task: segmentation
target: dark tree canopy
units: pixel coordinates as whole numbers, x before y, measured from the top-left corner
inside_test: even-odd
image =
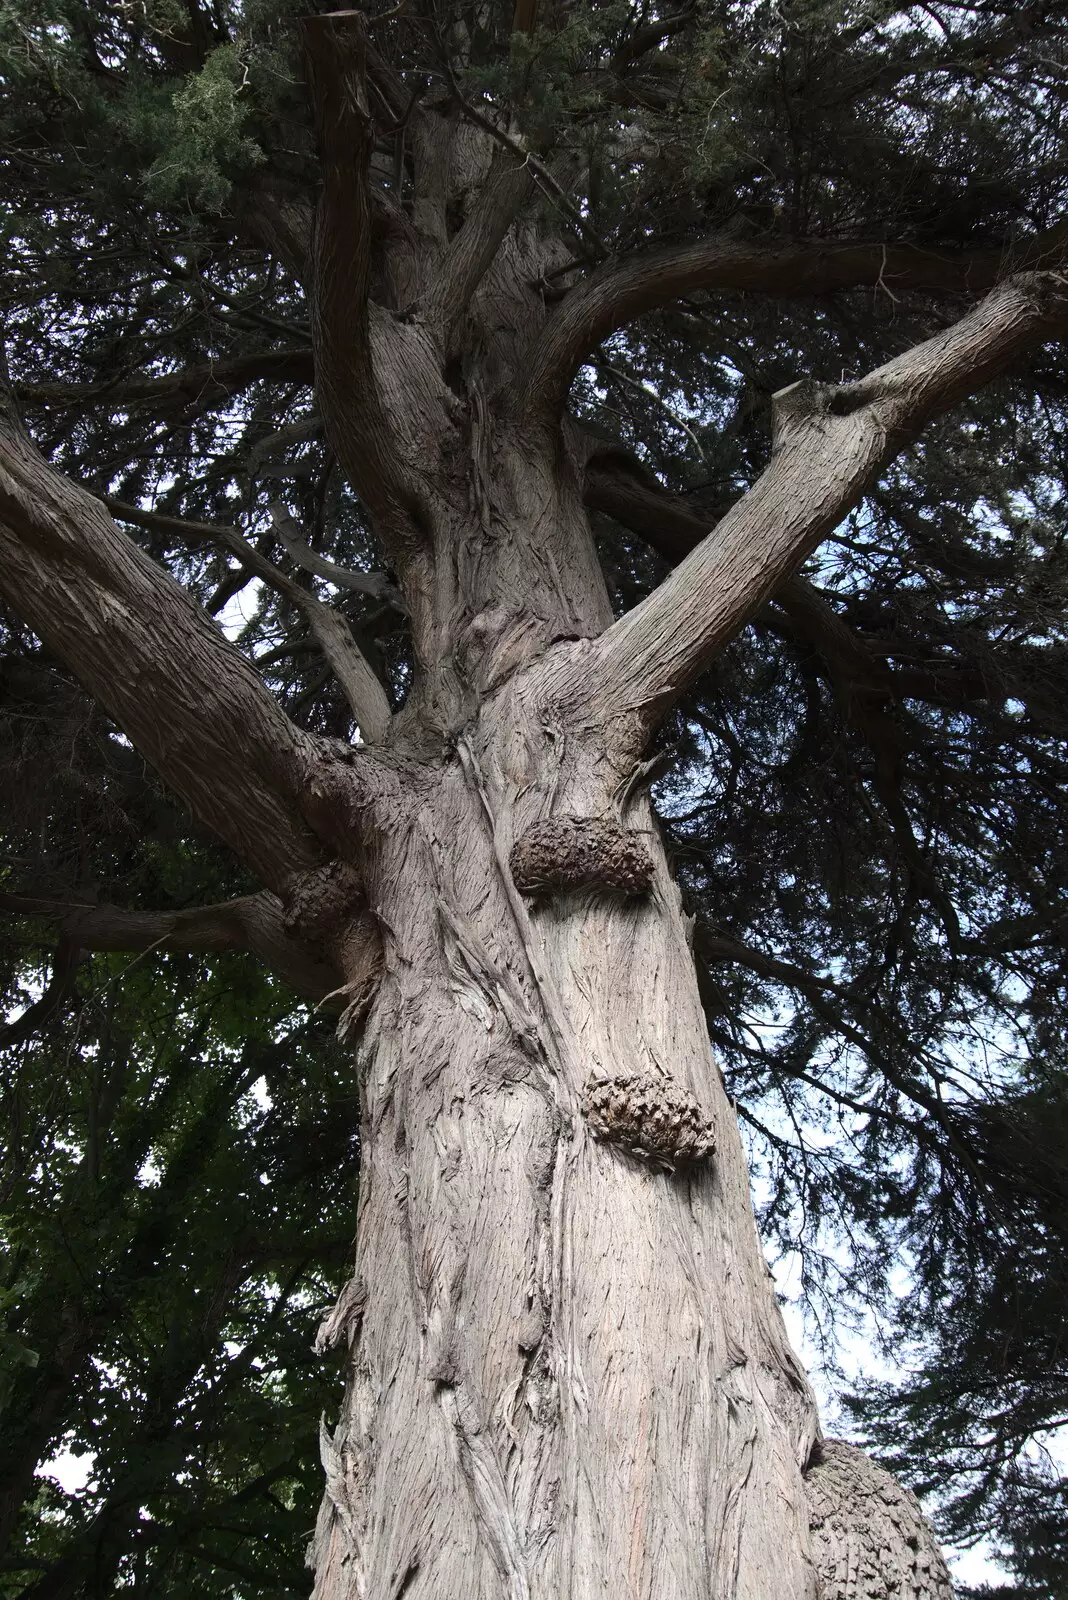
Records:
[[[1037,342],[916,437],[703,673],[658,738],[658,809],[689,910],[710,1033],[748,1134],[768,1250],[800,1252],[804,1292],[820,1326],[871,1311],[910,1377],[854,1397],[858,1427],[909,1482],[933,1494],[953,1538],[994,1537],[1028,1598],[1068,1584],[1066,1488],[1035,1451],[1068,1416],[1066,811],[1068,674],[1064,346]],[[298,1594],[317,1470],[309,1441],[333,1391],[308,1344],[347,1254],[353,1164],[346,1078],[326,1014],[298,1008],[333,987],[231,854],[193,824],[102,710],[12,610],[0,640],[0,877],[8,1008],[30,1007],[5,1038],[0,1352],[12,1542],[0,1565],[4,1595]],[[556,256],[535,286],[558,320],[530,392],[566,387],[602,562],[618,614],[649,593],[756,480],[772,453],[771,398],[799,381],[847,385],[948,327],[1014,272],[1064,272],[1068,55],[1060,6],[852,2],[402,3],[367,12],[372,237],[400,241],[371,297],[403,318],[406,226],[433,208],[416,107],[493,138],[493,163],[434,220],[452,243],[442,314],[460,317],[476,253],[526,212],[554,231]],[[314,397],[307,244],[320,173],[298,26],[307,2],[7,0],[0,6],[1,323],[12,402],[47,462],[102,501],[132,542],[221,622],[299,730],[346,741],[404,704],[415,670],[409,609],[373,532],[374,488],[354,494]],[[32,1482],[33,1467],[67,1438],[98,1453],[98,1487],[82,1502]]]

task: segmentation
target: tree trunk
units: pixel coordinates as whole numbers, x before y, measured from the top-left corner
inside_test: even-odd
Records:
[[[375,798],[361,807],[362,870],[383,942],[383,970],[359,1050],[363,1121],[357,1270],[320,1337],[348,1342],[351,1354],[342,1420],[322,1442],[327,1489],[312,1549],[316,1600],[585,1600],[605,1596],[756,1600],[949,1595],[936,1551],[926,1586],[866,1588],[837,1585],[824,1550],[818,1573],[803,1471],[819,1455],[819,1427],[811,1390],[787,1339],[755,1228],[737,1123],[709,1046],[683,914],[644,792],[624,782],[598,732],[530,690],[530,672],[472,665],[459,647],[434,689],[439,736],[430,740],[424,702],[418,742],[401,739],[374,754]],[[547,652],[580,676],[585,641],[570,640]],[[538,614],[494,625],[498,663],[503,633],[538,633]],[[572,607],[590,614],[593,633],[605,600],[589,590]]]

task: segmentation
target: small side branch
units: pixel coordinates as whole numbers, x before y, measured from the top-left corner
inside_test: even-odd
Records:
[[[612,739],[628,758],[639,752],[664,714],[750,616],[857,502],[882,467],[916,435],[925,422],[992,378],[1024,352],[1068,331],[1068,279],[1058,273],[1039,273],[1009,279],[957,323],[851,386],[824,386],[805,380],[776,396],[773,458],[752,489],[727,512],[715,529],[642,603],[608,629],[580,662],[563,670],[582,675],[565,693],[578,693],[615,730]]]
[[[951,1144],[958,1142],[937,1095],[912,1068],[904,1069],[900,1061],[914,1059],[915,1048],[906,1031],[895,1026],[888,1041],[880,1045],[864,1008],[850,989],[711,929],[702,917],[697,918],[693,950],[700,966],[710,967],[721,963],[745,967],[759,977],[804,995],[815,1014],[835,1032],[859,1050],[873,1064],[891,1088],[937,1123]],[[876,1116],[915,1128],[915,1122],[886,1107],[854,1101],[820,1077],[795,1068],[790,1074],[866,1116]]]
[[[667,39],[684,30],[695,21],[697,7],[688,3],[678,11],[657,21],[638,25],[621,44],[614,54],[612,65],[616,72],[624,72],[632,65]]]

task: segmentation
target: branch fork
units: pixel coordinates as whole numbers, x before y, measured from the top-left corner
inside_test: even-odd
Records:
[[[1018,356],[1068,331],[1068,277],[1061,271],[1041,271],[1007,278],[960,320],[851,385],[825,385],[807,377],[775,395],[772,460],[750,490],[728,510],[713,532],[640,604],[612,625],[581,656],[561,658],[550,667],[554,696],[573,697],[602,721],[621,761],[633,761],[670,708],[754,612],[862,497],[884,466],[918,434],[924,423],[1007,369]]]

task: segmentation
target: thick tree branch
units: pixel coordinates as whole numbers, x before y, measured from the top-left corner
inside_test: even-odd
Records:
[[[17,400],[28,409],[104,405],[117,410],[142,405],[216,404],[227,401],[255,382],[264,381],[311,384],[313,377],[312,350],[306,345],[291,348],[260,352],[209,363],[203,363],[158,376],[129,377],[101,383],[26,383],[13,385]]]
[[[960,321],[851,386],[822,385],[807,380],[780,393],[775,400],[774,450],[771,463],[750,491],[730,509],[714,530],[647,599],[607,630],[569,671],[581,676],[584,705],[596,704],[628,754],[640,749],[664,713],[751,615],[858,500],[881,468],[919,431],[925,421],[994,377],[1018,355],[1068,330],[1068,282],[1062,274],[1025,274],[1004,283]]]
[[[902,780],[908,743],[900,705],[902,693],[888,663],[872,654],[865,639],[852,628],[817,589],[800,576],[787,576],[774,591],[775,606],[762,607],[758,619],[822,662],[844,718],[865,741],[874,759],[873,784],[902,858],[935,901],[949,911],[916,844],[902,798]],[[586,470],[585,499],[590,507],[606,512],[643,535],[665,559],[676,565],[709,534],[717,513],[701,514],[682,497],[670,494],[636,461],[625,460],[618,454],[591,458]]]
[[[604,513],[639,535],[666,561],[674,566],[688,555],[710,532],[730,507],[730,502],[709,506],[704,502],[665,490],[651,471],[633,455],[620,447],[607,448],[599,441],[592,441],[584,482],[584,501],[589,510]]]
[[[455,327],[493,261],[510,227],[536,190],[535,176],[529,164],[512,151],[499,151],[477,199],[462,226],[452,240],[440,268],[425,297],[423,309],[426,319],[435,328],[448,351]]]
[[[368,39],[364,45],[369,78],[382,98],[396,125],[403,125],[417,109],[420,92],[411,88],[405,81],[401,73],[394,69]],[[385,18],[380,14],[374,21],[380,24]]]
[[[456,114],[444,115],[421,107],[412,119],[410,131],[412,167],[411,217],[416,230],[430,242],[438,253],[446,252],[449,240],[447,205],[450,187],[449,179],[457,124]]]
[[[136,911],[113,906],[0,893],[0,915],[41,918],[57,925],[60,950],[147,953],[152,951],[194,953],[250,951],[301,996],[316,1003],[340,985],[340,970],[313,948],[287,931],[282,903],[274,894],[264,892],[221,903],[175,911]],[[16,1041],[0,1035],[0,1045]],[[11,1026],[19,1028],[30,1012]],[[32,1027],[44,1020],[38,1016]]]
[[[561,412],[575,369],[610,333],[641,315],[698,289],[758,293],[797,298],[868,286],[894,293],[905,291],[963,294],[987,291],[1005,274],[1006,266],[1054,263],[1064,258],[1066,243],[1058,229],[1009,251],[940,252],[906,244],[844,241],[784,241],[740,240],[720,234],[685,245],[629,254],[609,261],[566,295],[552,316],[536,349],[525,391],[525,403],[534,416],[547,419]]]
[[[197,522],[148,511],[105,496],[104,502],[115,516],[131,523],[174,533],[193,542],[212,541],[235,555],[245,568],[280,593],[306,617],[311,632],[342,689],[367,743],[383,738],[393,717],[386,692],[355,642],[345,618],[287,575],[239,534],[234,528]]]
[[[912,699],[965,710],[975,702],[1019,699],[1040,726],[1060,735],[1067,715],[1061,683],[1068,671],[1068,652],[1051,646],[996,648],[981,632],[963,627],[931,636],[918,631],[871,636],[857,628],[818,588],[800,576],[789,576],[774,590],[773,605],[765,606],[754,619],[822,661],[844,715],[876,751],[891,756],[902,753],[901,704]],[[588,509],[606,514],[637,534],[670,565],[676,565],[709,535],[729,506],[666,490],[644,464],[623,449],[596,444],[587,464],[583,495]],[[935,557],[933,532],[923,547],[924,560]],[[977,565],[998,559],[976,555]],[[947,644],[956,652],[952,659],[943,653]],[[938,570],[949,570],[948,560]]]
[[[320,148],[322,185],[314,226],[312,274],[312,321],[317,393],[328,440],[384,537],[406,543],[411,534],[411,495],[406,488],[400,455],[375,377],[369,298],[372,262],[372,207],[369,170],[375,139],[367,98],[367,46],[365,20],[360,12],[347,11],[307,17],[303,23],[308,82]],[[379,318],[378,335],[388,330]]]
[[[826,664],[833,687],[851,720],[860,720],[876,700],[884,711],[900,698],[895,688],[895,675],[884,660],[873,654],[866,640],[833,607],[821,592],[801,577],[787,577],[776,590],[773,598],[786,616],[778,619],[770,609],[761,618],[778,632],[785,632],[805,650],[815,652]],[[677,565],[709,535],[729,506],[713,508],[664,489],[639,461],[615,453],[592,456],[587,466],[584,497],[590,509],[606,513],[639,535],[670,564]]]
[[[255,673],[190,596],[115,526],[100,502],[48,466],[0,403],[0,594],[104,707],[199,820],[224,840],[268,885],[281,889],[293,872],[317,865],[325,853],[300,816],[299,795],[314,751],[311,741],[286,718]]]

